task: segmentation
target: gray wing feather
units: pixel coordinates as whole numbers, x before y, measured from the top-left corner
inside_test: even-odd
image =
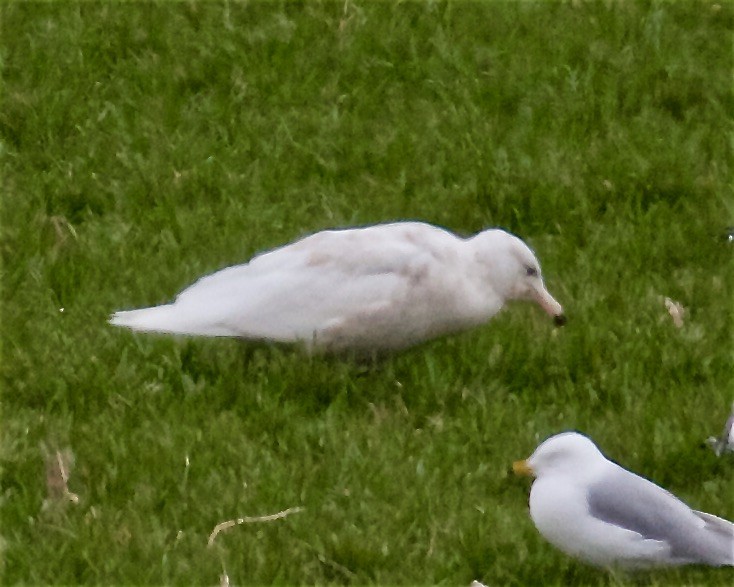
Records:
[[[734,565],[734,525],[727,521],[708,514],[693,511],[675,496],[649,481],[621,468],[616,469],[588,489],[587,497],[590,514],[599,520],[636,532],[646,539],[662,541],[670,547],[671,562],[716,565]]]

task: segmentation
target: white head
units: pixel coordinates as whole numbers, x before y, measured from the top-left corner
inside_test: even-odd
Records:
[[[551,437],[539,445],[528,459],[513,463],[513,469],[516,474],[523,475],[532,475],[539,478],[545,475],[555,474],[579,476],[594,469],[597,465],[605,463],[606,459],[593,442],[585,436],[576,432],[565,432]]]
[[[532,250],[519,238],[499,229],[490,229],[480,233],[471,239],[475,247],[475,256],[482,266],[487,267],[487,278],[500,296],[506,300],[532,300],[538,303],[549,315],[553,316],[557,326],[567,322],[562,307],[551,295],[545,287],[542,277],[540,265]]]

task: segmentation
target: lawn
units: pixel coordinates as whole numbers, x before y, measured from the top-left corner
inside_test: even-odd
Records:
[[[573,428],[589,434],[612,459],[668,488],[693,506],[734,520],[734,458],[718,458],[701,443],[722,428],[733,398],[734,247],[724,236],[734,221],[732,98],[734,6],[731,2],[347,2],[5,3],[0,8],[0,179],[2,187],[2,403],[0,539],[3,584],[216,584],[224,574],[232,584],[468,584],[475,578],[491,585],[730,585],[732,570],[692,568],[629,576],[596,571],[557,552],[538,535],[527,513],[528,480],[512,477],[508,468],[550,434]],[[292,348],[249,345],[230,339],[193,339],[135,334],[106,324],[111,311],[164,303],[196,278],[316,230],[414,218],[466,234],[497,225],[523,236],[539,254],[549,290],[565,307],[570,323],[559,330],[536,307],[517,303],[475,331],[424,344],[367,369],[351,361],[306,357]],[[274,514],[298,507],[280,519],[253,521],[222,531],[208,547],[211,530],[225,520]],[[686,307],[682,327],[676,326],[663,305],[666,295]]]

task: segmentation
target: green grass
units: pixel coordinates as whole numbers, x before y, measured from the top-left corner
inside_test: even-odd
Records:
[[[574,428],[587,432],[615,460],[676,492],[692,506],[733,519],[733,462],[700,447],[703,439],[720,431],[732,400],[734,249],[722,236],[734,219],[732,176],[732,6],[731,2],[501,3],[254,2],[157,4],[2,4],[0,170],[2,185],[2,446],[2,584],[214,584],[223,570],[235,584],[351,583],[468,585],[475,578],[492,585],[731,584],[731,571],[693,568],[627,577],[597,571],[563,556],[539,537],[527,513],[528,482],[508,476],[508,467],[551,433]],[[517,304],[477,331],[423,345],[366,372],[350,362],[306,358],[290,349],[256,348],[230,340],[190,340],[132,334],[105,324],[110,311],[165,302],[197,277],[321,228],[412,218],[469,233],[487,226],[504,226],[529,240],[539,254],[550,290],[568,310],[569,326],[556,331],[537,309]],[[43,455],[69,449],[76,459],[68,483],[80,503],[42,508],[47,492]],[[223,519],[271,514],[297,505],[306,509],[283,520],[234,527],[206,546],[208,534]],[[667,315],[661,298],[668,295],[688,308],[685,326],[678,330]]]

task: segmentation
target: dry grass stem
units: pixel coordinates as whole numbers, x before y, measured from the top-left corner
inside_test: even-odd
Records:
[[[69,449],[62,451],[57,450],[52,454],[46,454],[46,481],[48,496],[48,502],[58,502],[63,500],[67,500],[73,503],[79,503],[79,497],[68,489],[69,474],[73,461],[73,455]]]
[[[346,577],[351,580],[355,580],[357,578],[357,574],[352,571],[348,568],[332,560],[327,558],[323,555],[319,553],[317,556],[318,560],[323,564],[341,573]]]
[[[272,514],[261,516],[239,518],[235,520],[229,520],[216,525],[209,537],[207,545],[211,546],[219,532],[237,525],[252,523],[268,522],[284,518],[291,514],[298,513],[305,509],[301,507],[293,507],[274,514]]]
[[[686,312],[685,308],[678,302],[671,299],[672,298],[664,297],[664,303],[666,308],[672,319],[675,326],[679,328],[683,327],[683,318]]]

